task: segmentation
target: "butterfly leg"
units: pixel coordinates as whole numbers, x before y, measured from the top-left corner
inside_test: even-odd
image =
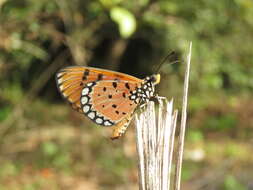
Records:
[[[129,114],[128,116],[123,119],[121,120],[123,121],[121,121],[114,126],[113,133],[111,137],[112,140],[118,139],[120,137],[124,134],[127,129],[132,118],[132,115],[134,114]]]
[[[167,98],[166,97],[158,96],[158,95],[157,93],[154,97],[158,102],[158,103],[162,105],[163,103],[163,101],[167,101]]]
[[[143,103],[145,104],[140,105],[140,109],[141,109],[147,105],[147,103]]]
[[[163,104],[163,101],[166,101],[168,99],[165,97],[163,97],[156,95],[153,97],[152,96],[152,101],[156,101],[154,100],[158,101],[159,104]],[[141,109],[147,105],[147,102],[146,102],[141,105],[140,106]]]

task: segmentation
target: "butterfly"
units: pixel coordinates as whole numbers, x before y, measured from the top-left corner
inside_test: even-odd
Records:
[[[155,74],[142,79],[140,79],[130,75],[118,72],[103,69],[81,66],[71,66],[61,69],[56,75],[56,81],[58,89],[62,95],[71,105],[73,109],[85,115],[95,123],[102,126],[108,127],[113,126],[113,130],[112,139],[116,139],[124,134],[131,120],[136,109],[141,105],[149,101],[154,95],[154,86],[160,82],[160,74]]]

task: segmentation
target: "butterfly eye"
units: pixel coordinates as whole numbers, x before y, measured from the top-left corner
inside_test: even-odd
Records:
[[[155,74],[150,77],[150,81],[155,85],[160,83],[160,74]]]

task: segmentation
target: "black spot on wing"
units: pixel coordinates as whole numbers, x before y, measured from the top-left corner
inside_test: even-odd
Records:
[[[87,80],[87,76],[84,75],[82,78],[82,80]]]
[[[128,89],[130,89],[129,83],[125,83],[125,87]]]
[[[89,69],[85,69],[84,73],[83,74],[82,80],[87,80],[87,76],[89,75],[90,70]]]
[[[103,79],[103,74],[99,73],[101,74],[98,74],[98,76],[97,80],[99,81]]]
[[[113,82],[112,84],[114,88],[117,88],[117,82]]]
[[[88,76],[90,71],[89,69],[85,69],[84,74],[84,76]]]

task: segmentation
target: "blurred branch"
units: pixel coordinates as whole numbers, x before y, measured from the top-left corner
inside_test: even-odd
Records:
[[[60,9],[62,20],[64,24],[64,27],[66,32],[65,36],[66,40],[66,44],[69,48],[74,59],[76,64],[80,65],[83,63],[85,63],[85,51],[82,47],[78,42],[74,42],[72,35],[77,28],[79,26],[75,24],[73,17],[74,17],[73,12],[71,6],[75,6],[77,4],[69,1],[64,0],[60,1],[54,1],[57,3]],[[74,10],[78,10],[76,7]],[[82,52],[80,55],[79,52]]]
[[[56,72],[65,62],[65,60],[66,60],[70,57],[69,52],[68,50],[65,50],[61,52],[43,73],[39,76],[37,80],[33,83],[31,88],[27,94],[27,99],[31,100],[30,99],[35,97],[38,93],[46,84],[49,80]]]
[[[139,11],[135,13],[136,18],[141,18],[139,17],[143,16],[144,13],[150,9],[150,6],[151,8],[153,4],[158,2],[156,1],[158,0],[149,0],[147,4],[144,6],[140,8],[142,9],[137,10]]]
[[[62,53],[58,55],[54,61],[38,78],[33,84],[31,88],[27,94],[20,103],[16,105],[13,109],[13,111],[8,117],[1,125],[0,132],[0,139],[4,139],[2,137],[7,134],[11,127],[12,126],[18,121],[18,125],[22,127],[23,126],[25,126],[28,121],[23,116],[25,109],[30,107],[26,106],[29,105],[31,101],[45,85],[48,81],[63,64],[66,59],[66,53],[69,51],[63,51]],[[67,56],[71,56],[69,55],[67,55]]]
[[[127,39],[122,39],[120,38],[113,42],[113,44],[108,55],[107,56],[107,61],[108,69],[114,70],[118,70],[120,59],[125,51],[126,47],[127,47],[128,41]]]
[[[66,40],[66,45],[68,46],[75,61],[75,64],[80,65],[86,65],[90,57],[88,50],[93,48],[97,43],[99,37],[94,37],[96,29],[97,30],[100,26],[101,28],[101,23],[103,23],[103,17],[98,17],[98,19],[90,21],[88,24],[88,21],[84,22],[84,19],[82,15],[78,10],[78,5],[77,3],[73,3],[72,1],[63,0],[61,1],[54,1],[58,4],[62,16],[62,20],[64,24],[66,32],[65,36]]]

